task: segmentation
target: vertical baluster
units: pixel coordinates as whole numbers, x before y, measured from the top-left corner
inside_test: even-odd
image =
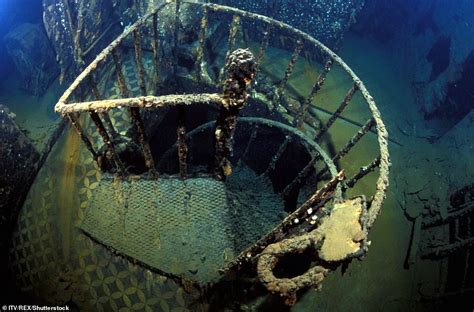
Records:
[[[197,52],[196,65],[197,78],[199,82],[202,78],[203,72],[205,68],[205,64],[203,60],[204,56],[204,50],[205,42],[206,30],[208,22],[208,8],[204,6],[203,17],[202,15],[200,26],[201,26],[199,34],[199,43]]]
[[[301,108],[296,119],[295,120],[295,125],[299,128],[301,128],[304,122],[305,117],[307,113],[307,111],[312,102],[314,98],[314,97],[324,84],[327,75],[331,69],[333,63],[333,59],[329,59],[326,63],[324,68],[323,70],[318,77],[311,91],[309,96],[306,99],[301,107]]]
[[[258,55],[256,59],[256,69],[258,75],[258,73],[264,56],[267,48],[268,48],[270,35],[271,34],[272,26],[271,24],[268,24],[266,29],[263,34],[262,42],[261,42]]]
[[[118,134],[114,127],[112,122],[109,116],[107,111],[104,111],[100,113],[100,114],[104,120],[111,134],[112,138],[117,138]],[[89,75],[89,83],[91,87],[93,96],[94,96],[95,100],[100,100],[101,98],[99,90],[95,79],[93,74],[91,72]]]
[[[159,51],[158,30],[157,17],[157,13],[154,13],[152,19],[152,38],[151,43],[152,47],[154,64],[156,77],[156,82],[157,86],[160,81],[160,72]]]
[[[101,159],[98,153],[94,150],[92,142],[89,139],[82,128],[78,119],[77,115],[74,113],[70,113],[66,115],[73,127],[80,137],[86,146],[86,147],[92,155],[94,160],[98,165],[100,168],[101,166]]]
[[[331,159],[335,162],[348,153],[352,148],[365,134],[369,132],[371,128],[375,125],[375,120],[371,117],[360,129],[346,144],[338,153],[338,154]]]
[[[288,81],[294,69],[294,67],[303,48],[304,44],[303,40],[297,40],[296,46],[291,58],[289,62],[284,76],[277,88],[276,96],[278,101],[284,96],[285,88]]]
[[[185,116],[185,110],[184,106],[180,105],[177,109],[178,109],[178,124],[177,129],[178,147],[178,151],[179,165],[180,175],[182,179],[187,179],[187,156],[188,148],[186,144],[186,139]]]
[[[173,66],[173,70],[174,78],[178,77],[177,76],[178,57],[179,33],[180,22],[179,19],[179,14],[181,2],[181,0],[176,0],[175,7],[175,11],[174,32],[174,36],[173,41],[174,39],[173,50],[174,57]]]
[[[108,149],[108,151],[116,166],[117,170],[118,173],[123,176],[127,173],[121,161],[116,152],[114,145],[111,140],[109,135],[108,135],[107,131],[102,122],[97,112],[93,111],[89,111],[92,120],[96,126],[104,142]]]
[[[283,142],[279,147],[276,154],[273,156],[267,168],[261,175],[265,174],[267,175],[275,169],[277,163],[280,159],[284,152],[288,146],[288,145],[292,140],[292,135],[288,134]]]
[[[146,94],[145,73],[142,57],[141,36],[139,29],[138,28],[133,31],[134,45],[135,53],[135,57],[137,68],[137,76],[139,84],[141,95],[145,96]]]
[[[151,175],[155,179],[158,175],[154,163],[149,144],[147,138],[142,118],[141,119],[139,108],[135,107],[130,107],[130,114],[137,130],[140,143],[143,153],[145,161],[145,164]]]
[[[308,163],[297,175],[284,189],[282,193],[283,196],[288,196],[292,190],[304,180],[308,175],[314,167],[316,163],[321,157],[322,156],[318,153],[313,157],[312,158]]]
[[[359,170],[359,172],[349,179],[343,184],[343,191],[347,190],[348,188],[352,188],[357,182],[369,173],[371,172],[380,165],[380,156],[377,156],[369,165],[361,167]]]
[[[258,131],[258,124],[256,124],[253,128],[252,132],[251,133],[245,149],[239,160],[239,163],[243,163],[245,160],[246,155],[248,154],[249,150],[255,139],[257,135]]]
[[[325,125],[324,124],[315,138],[315,141],[318,141],[328,130],[333,124],[347,106],[349,104],[358,88],[357,84],[355,82],[351,88],[348,92],[347,92],[345,97],[337,109],[331,116]]]
[[[123,73],[122,66],[118,49],[112,49],[112,54],[115,66],[120,94],[123,98],[127,98],[130,97],[130,92],[127,87],[125,78]]]
[[[228,45],[225,60],[226,63],[228,59],[234,48],[236,39],[237,31],[239,27],[240,21],[240,16],[236,15],[234,15],[232,19],[231,25],[230,27],[228,41]],[[224,74],[224,68],[222,68],[220,72],[219,79],[221,82]]]

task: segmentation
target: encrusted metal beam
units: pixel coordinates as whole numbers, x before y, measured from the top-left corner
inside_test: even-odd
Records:
[[[199,36],[198,37],[199,43],[197,51],[196,62],[195,67],[196,65],[197,79],[199,80],[203,79],[202,78],[203,67],[205,66],[203,59],[204,59],[204,50],[205,44],[206,30],[208,22],[208,11],[207,7],[204,7],[203,11],[203,15],[201,19]]]
[[[321,156],[319,153],[312,157],[312,158],[308,163],[297,175],[284,189],[282,193],[282,196],[288,196],[293,189],[298,185],[305,179],[306,179],[308,175],[314,167],[316,163],[320,158],[321,160]]]
[[[173,74],[175,78],[177,74],[178,60],[178,55],[179,35],[179,29],[180,25],[179,14],[181,2],[181,0],[175,0],[175,15],[174,26],[174,30],[173,41],[174,39],[173,48],[173,57],[174,55],[173,62]]]
[[[369,132],[371,128],[375,125],[375,120],[371,117],[361,128],[346,144],[333,158],[333,162],[338,160],[349,152],[352,148],[363,136]]]
[[[232,170],[228,157],[232,155],[233,147],[233,136],[236,126],[238,113],[244,106],[248,97],[247,88],[251,83],[256,73],[256,62],[252,53],[247,49],[237,49],[228,56],[224,70],[225,76],[223,91],[222,107],[216,123],[214,134],[215,136],[215,167],[214,171],[215,177],[219,180],[225,180],[226,176],[230,175]]]
[[[468,203],[460,207],[460,209],[454,212],[448,214],[445,218],[439,217],[424,218],[423,220],[422,227],[424,229],[441,225],[446,224],[456,219],[460,219],[472,213],[474,213],[474,202],[468,202]]]
[[[118,134],[109,116],[107,111],[101,111],[100,114],[109,129],[112,138],[114,138],[118,137]],[[89,77],[89,81],[92,92],[93,95],[96,100],[100,100],[101,97],[100,94],[94,75],[91,73]]]
[[[358,89],[358,87],[356,83],[354,83],[347,93],[345,97],[337,109],[331,116],[328,120],[326,124],[324,124],[320,130],[315,138],[315,141],[317,141],[324,135],[337,119],[350,102],[352,99],[355,93]]]
[[[113,49],[112,51],[112,55],[115,66],[115,70],[117,75],[117,80],[119,88],[120,93],[123,98],[129,98],[130,96],[130,92],[127,87],[125,77],[123,73],[121,61],[120,56],[118,49]]]
[[[158,32],[157,13],[154,13],[152,19],[152,36],[151,43],[153,54],[153,58],[155,70],[156,78],[156,84],[158,84],[160,80],[160,71],[159,50]]]
[[[90,116],[92,120],[96,126],[108,150],[109,155],[106,157],[113,159],[114,162],[117,169],[118,174],[123,176],[126,174],[126,170],[116,152],[114,145],[111,140],[100,118],[98,113],[95,111],[89,111]]]
[[[378,156],[369,164],[360,168],[359,172],[345,182],[342,187],[343,191],[347,190],[348,188],[352,188],[357,182],[369,173],[375,170],[380,164],[380,156]]]
[[[245,149],[244,150],[244,151],[239,159],[239,163],[240,163],[244,162],[247,154],[248,154],[249,150],[252,145],[254,141],[257,136],[258,130],[258,125],[255,125],[251,133]]]
[[[294,69],[294,67],[302,50],[304,46],[304,41],[300,39],[298,39],[296,43],[296,46],[294,51],[289,62],[283,78],[277,88],[277,93],[276,93],[278,98],[277,100],[282,98],[284,95],[285,88],[288,81]]]
[[[146,93],[145,72],[142,57],[141,36],[139,29],[140,28],[138,28],[133,31],[134,46],[135,54],[135,59],[137,67],[137,76],[139,84],[140,91],[142,96],[145,96],[147,92]]]
[[[178,147],[178,151],[179,167],[180,175],[182,179],[187,179],[187,156],[188,148],[186,144],[186,138],[185,115],[185,110],[184,106],[178,106],[178,118],[177,129]]]
[[[142,148],[146,166],[149,171],[150,175],[155,179],[158,175],[154,163],[149,144],[147,138],[142,118],[141,117],[139,108],[135,107],[130,107],[130,114],[137,130],[138,134],[139,141]]]
[[[262,174],[263,176],[263,174],[267,175],[275,169],[277,162],[278,162],[292,140],[292,136],[289,134],[287,135],[286,135],[284,140],[280,145],[277,151],[273,157],[272,158],[267,168]]]
[[[76,115],[76,113],[70,113],[66,115],[67,119],[71,122],[71,124],[86,146],[86,147],[92,155],[95,162],[101,167],[101,162],[99,154],[94,150],[92,142],[89,139],[85,133]]]
[[[97,101],[83,102],[68,104],[57,104],[54,110],[62,115],[74,112],[82,112],[92,110],[106,110],[114,108],[128,107],[149,108],[160,108],[179,105],[191,105],[194,103],[198,103],[207,104],[216,107],[221,107],[223,104],[223,97],[219,94],[207,94],[190,94],[176,95],[154,96],[144,96],[132,98],[113,99]]]

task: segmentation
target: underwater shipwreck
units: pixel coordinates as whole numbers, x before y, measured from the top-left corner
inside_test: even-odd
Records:
[[[105,4],[80,1],[73,4],[67,1],[44,2],[44,21],[60,65],[56,73],[65,86],[53,109],[58,121],[41,153],[34,150],[15,123],[13,113],[1,106],[3,131],[8,129],[11,149],[10,171],[4,176],[13,222],[7,255],[9,273],[29,301],[69,306],[78,310],[109,310],[218,311],[291,309],[307,291],[319,290],[335,271],[343,273],[357,261],[362,268],[371,248],[370,233],[382,209],[389,187],[389,143],[402,146],[396,139],[390,141],[384,121],[369,88],[337,53],[348,28],[355,23],[362,4],[355,1],[345,5],[320,37],[287,23],[289,15],[279,15],[276,3],[265,12],[231,5],[196,1],[139,1],[129,8],[119,1],[104,11],[121,8],[122,16],[100,32]],[[405,265],[412,265],[419,253],[427,259],[450,253],[452,246],[410,245]],[[417,239],[421,231],[445,224],[446,217],[414,218],[410,241]],[[45,86],[30,80],[39,94]],[[317,21],[327,26],[329,20],[318,16]],[[448,221],[458,216],[448,215]]]

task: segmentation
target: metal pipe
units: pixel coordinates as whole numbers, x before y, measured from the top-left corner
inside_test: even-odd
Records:
[[[187,156],[188,148],[186,144],[186,139],[185,116],[185,106],[178,106],[178,122],[177,127],[178,149],[179,167],[180,175],[182,179],[187,179]]]
[[[145,96],[146,94],[145,73],[142,57],[141,39],[141,35],[139,29],[140,28],[138,28],[133,31],[135,57],[137,68],[137,76],[141,93],[141,95]]]
[[[150,173],[153,178],[157,178],[158,174],[156,170],[151,152],[144,127],[143,121],[140,115],[139,108],[131,107],[129,110],[133,121],[137,130],[138,134],[139,141],[142,148],[143,154],[145,160],[145,164]]]
[[[323,70],[318,77],[309,95],[304,102],[295,120],[295,123],[298,128],[301,128],[304,122],[305,117],[307,113],[308,109],[312,102],[314,98],[314,97],[324,84],[327,75],[331,69],[334,61],[330,58],[326,63],[324,68]]]
[[[156,76],[156,83],[158,84],[160,80],[160,73],[159,52],[158,31],[157,17],[157,13],[154,13],[152,19],[152,38],[151,42],[153,53],[153,57]]]
[[[116,166],[118,174],[123,176],[127,173],[121,161],[116,152],[114,145],[111,140],[109,135],[108,135],[107,131],[102,122],[97,112],[93,111],[89,111],[90,116],[97,128],[99,133],[108,149],[108,151],[110,154],[110,158],[112,158]]]
[[[340,104],[336,111],[330,117],[325,125],[324,124],[315,138],[315,141],[318,141],[328,130],[333,124],[347,106],[349,104],[358,88],[357,84],[355,82],[353,85],[346,94],[343,100]]]
[[[378,156],[368,165],[360,168],[359,172],[345,182],[342,187],[343,191],[353,187],[357,182],[369,173],[375,170],[380,164],[380,156]]]

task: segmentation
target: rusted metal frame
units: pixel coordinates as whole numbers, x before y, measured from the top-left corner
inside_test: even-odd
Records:
[[[226,6],[209,3],[199,3],[185,2],[189,4],[208,7],[211,10],[218,12],[224,12],[228,14],[237,14],[243,17],[268,23],[273,25],[277,28],[291,32],[297,37],[302,38],[307,42],[312,44],[323,53],[333,59],[351,78],[357,86],[368,106],[376,123],[377,135],[381,156],[380,173],[376,185],[376,190],[368,212],[368,221],[367,225],[370,230],[375,220],[381,209],[382,204],[386,196],[386,191],[389,185],[389,169],[391,164],[388,149],[388,133],[381,117],[381,115],[373,98],[368,91],[364,84],[348,65],[334,52],[322,43],[311,36],[287,24],[262,15]]]
[[[235,44],[237,33],[239,27],[240,21],[240,16],[236,15],[232,16],[232,20],[229,31],[228,44],[225,59],[226,64],[230,55],[233,51]],[[222,81],[225,77],[224,68],[222,68],[219,75],[219,81]]]
[[[243,153],[242,154],[239,160],[239,164],[240,163],[244,162],[245,159],[250,149],[250,148],[254,141],[257,136],[259,126],[257,125],[255,125],[251,133],[248,141]]]
[[[205,44],[206,30],[208,22],[208,8],[204,7],[203,11],[203,15],[201,19],[200,26],[200,31],[198,37],[199,44],[198,45],[196,60],[196,67],[197,79],[200,81],[202,78],[202,74],[203,68],[205,65],[203,61],[204,57],[204,48]]]
[[[177,107],[178,113],[177,128],[178,150],[179,167],[180,175],[181,179],[187,179],[187,156],[188,148],[186,142],[186,138],[185,115],[185,107],[181,105]]]
[[[70,113],[65,116],[68,118],[71,124],[82,140],[91,154],[94,160],[99,166],[100,167],[101,165],[99,159],[99,154],[95,151],[92,143],[85,133],[77,117],[77,113]]]
[[[426,218],[424,219],[422,224],[422,228],[425,229],[432,227],[439,226],[450,222],[456,219],[459,219],[464,217],[474,212],[474,202],[471,202],[466,205],[462,206],[461,209],[455,212],[448,214],[448,216],[444,218],[440,217],[430,218]]]
[[[99,113],[109,129],[112,138],[117,138],[118,134],[108,114],[108,110],[104,110]],[[93,73],[92,72],[89,76],[89,83],[92,90],[93,95],[96,100],[100,100],[101,96]]]
[[[375,120],[371,117],[360,129],[346,144],[333,158],[334,162],[338,160],[349,152],[352,148],[363,136],[369,132],[371,128],[375,125]]]
[[[358,131],[345,145],[332,159],[333,163],[337,161],[347,154],[352,148],[365,134],[369,132],[372,127],[374,126],[375,122],[373,118],[370,118]],[[327,168],[325,168],[319,172],[317,176],[317,179],[319,179],[327,172]]]
[[[152,36],[151,43],[153,54],[153,58],[155,70],[156,78],[156,83],[158,84],[160,80],[160,71],[159,50],[158,32],[157,13],[154,13],[152,17]]]
[[[369,173],[373,171],[380,166],[380,156],[378,156],[369,164],[360,168],[358,173],[357,173],[352,177],[343,183],[342,189],[344,191],[348,189],[353,187],[357,182]]]
[[[276,153],[275,153],[266,169],[261,175],[267,175],[275,169],[277,163],[287,148],[289,144],[292,140],[292,138],[291,134],[287,134],[289,135],[286,135],[284,140],[280,145]]]
[[[173,63],[173,74],[175,78],[177,74],[178,59],[178,55],[179,35],[179,29],[180,25],[179,14],[181,4],[181,0],[175,0],[175,15],[174,26],[174,30],[173,41],[174,39],[173,48],[173,56],[174,54]]]
[[[223,93],[222,106],[218,117],[215,124],[214,137],[215,135],[215,155],[214,172],[215,178],[222,181],[231,174],[232,170],[229,158],[232,154],[233,150],[233,137],[237,122],[237,118],[240,111],[244,106],[248,97],[247,88],[251,83],[256,73],[256,61],[252,53],[247,49],[237,49],[228,56],[224,69],[225,77],[223,87]]]
[[[311,160],[308,163],[297,175],[284,189],[281,194],[284,197],[288,196],[292,190],[304,180],[308,175],[314,167],[316,163],[320,158],[321,160],[321,154],[317,153],[317,154],[313,156]]]
[[[113,143],[111,140],[109,135],[99,115],[96,111],[91,110],[89,113],[92,120],[96,126],[104,142],[107,147],[109,153],[114,162],[117,169],[118,174],[122,176],[126,176],[126,171],[124,166],[117,154]]]
[[[74,112],[82,112],[92,110],[107,110],[115,108],[127,107],[150,108],[161,108],[169,106],[184,105],[190,105],[194,103],[202,103],[221,108],[223,99],[222,95],[214,93],[212,94],[189,94],[175,95],[153,96],[143,96],[132,98],[111,99],[98,101],[83,102],[68,104],[60,104],[55,108],[56,112],[60,113],[63,115]]]
[[[284,95],[285,88],[290,77],[294,69],[294,67],[302,50],[304,46],[304,41],[300,39],[298,39],[296,43],[296,46],[294,51],[289,62],[283,78],[277,88],[276,93],[278,99],[281,99]]]
[[[438,259],[443,258],[457,251],[462,249],[466,249],[469,247],[474,246],[474,239],[472,236],[471,238],[459,241],[454,242],[456,243],[447,244],[443,246],[431,248],[425,251],[421,254],[421,258],[424,259]]]
[[[133,32],[134,45],[135,55],[135,59],[137,67],[137,76],[139,84],[140,91],[142,96],[145,96],[147,92],[146,93],[145,71],[143,64],[142,54],[141,39],[141,35],[138,27]]]
[[[143,121],[141,117],[139,108],[135,107],[131,107],[129,110],[136,129],[138,134],[139,141],[142,149],[145,161],[145,164],[150,173],[151,177],[156,178],[158,177],[158,173],[156,169],[147,138]]]
[[[124,32],[120,35],[98,54],[96,58],[83,70],[69,87],[63,94],[55,106],[55,112],[61,113],[63,109],[61,108],[69,102],[69,98],[74,91],[89,74],[97,68],[100,63],[104,61],[115,48],[129,35],[137,28],[145,23],[148,18],[153,14],[158,12],[168,5],[166,2],[161,4],[154,10],[146,14],[135,22],[134,24],[124,30]]]
[[[331,116],[328,120],[327,123],[322,126],[317,135],[315,138],[315,141],[318,141],[329,129],[337,119],[350,102],[352,99],[355,93],[358,89],[358,87],[356,83],[354,83],[347,93],[337,109]]]
[[[335,196],[337,187],[344,178],[344,172],[341,171],[321,188],[314,193],[309,199],[293,212],[286,217],[281,223],[250,247],[241,252],[235,259],[219,271],[224,273],[247,262],[255,262],[258,258],[257,256],[269,245],[280,240],[284,239],[289,231],[297,226],[307,218],[319,213],[318,220],[330,212],[322,207],[331,199]]]
[[[260,46],[258,55],[256,59],[257,73],[258,74],[264,56],[267,48],[268,48],[270,36],[272,29],[273,28],[271,24],[267,24],[267,26],[263,34],[263,37]]]
[[[321,89],[325,82],[327,75],[331,69],[333,64],[333,60],[329,59],[325,64],[323,71],[321,72],[312,88],[311,92],[304,102],[302,106],[295,119],[295,124],[298,128],[302,128],[309,107],[318,91]]]
[[[112,55],[115,66],[115,70],[117,75],[117,80],[121,96],[124,98],[129,98],[130,96],[130,92],[128,88],[127,87],[125,77],[123,73],[122,66],[122,65],[118,48],[112,50]]]

